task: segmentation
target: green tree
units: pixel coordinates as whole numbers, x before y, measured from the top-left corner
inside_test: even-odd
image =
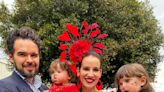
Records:
[[[102,63],[103,73],[102,80],[106,86],[110,86],[113,82],[114,76],[118,68],[124,64],[136,62],[145,65],[146,69],[148,70],[151,77],[154,78],[156,70],[156,63],[161,62],[161,58],[159,53],[159,49],[162,44],[163,36],[160,29],[157,25],[157,21],[152,13],[152,9],[150,5],[146,3],[140,2],[137,0],[16,0],[16,1],[13,13],[8,12],[8,11],[4,4],[1,4],[0,14],[0,34],[5,41],[7,33],[13,29],[18,28],[22,26],[29,26],[35,29],[42,40],[41,49],[41,64],[40,71],[42,76],[45,81],[49,81],[47,77],[48,73],[47,72],[51,60],[59,57],[60,51],[58,48],[60,42],[57,40],[57,36],[62,33],[65,28],[65,23],[71,23],[80,27],[82,21],[87,20],[90,24],[96,22],[100,27],[103,33],[108,33],[109,35],[107,39],[101,41],[106,47],[104,51]]]

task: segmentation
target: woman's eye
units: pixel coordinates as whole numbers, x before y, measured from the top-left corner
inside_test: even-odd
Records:
[[[90,69],[88,67],[84,67],[83,70],[88,71]]]
[[[93,70],[94,72],[98,72],[100,70],[98,68],[94,68]]]

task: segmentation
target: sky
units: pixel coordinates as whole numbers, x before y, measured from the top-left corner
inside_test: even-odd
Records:
[[[150,4],[152,5],[153,9],[153,13],[156,18],[159,22],[159,24],[158,24],[161,28],[164,34],[164,9],[163,11],[164,7],[164,0],[150,0]],[[158,67],[158,71],[156,75],[157,75],[155,79],[156,82],[152,85],[155,87],[156,92],[164,92],[164,67],[163,69],[164,65],[164,62],[160,62],[162,63],[159,63],[157,69]],[[14,0],[0,0],[0,2],[3,1],[4,1],[7,6],[8,6],[11,11],[12,9],[12,8]],[[0,47],[0,59],[5,57],[4,54],[4,53]],[[164,49],[161,49],[160,51],[161,55],[164,55]],[[145,0],[140,0],[143,1]]]
[[[156,18],[159,22],[159,26],[161,27],[163,34],[164,32],[164,9],[163,11],[164,7],[164,0],[150,0],[150,3],[153,7],[153,11]],[[157,65],[158,67],[157,66],[158,72],[155,74],[157,75],[155,79],[156,83],[154,85],[156,92],[164,92],[164,67],[163,69],[164,65],[164,61],[162,62]],[[160,53],[160,54],[164,56],[164,49],[161,48]]]

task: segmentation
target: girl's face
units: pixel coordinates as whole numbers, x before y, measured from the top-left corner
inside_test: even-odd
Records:
[[[119,80],[119,88],[121,91],[122,92],[140,92],[141,88],[141,86],[145,85],[146,81],[146,78],[144,76],[140,78],[138,77],[125,77],[125,76]]]
[[[55,68],[51,74],[51,78],[52,82],[56,84],[57,85],[64,85],[68,83],[70,79],[70,76],[69,76],[67,71],[66,70],[62,70],[59,64],[57,64],[56,70]]]
[[[77,73],[78,76],[80,76],[80,80],[82,83],[82,87],[89,88],[94,88],[98,82],[101,76],[102,72],[101,68],[100,67],[100,60],[98,58],[91,55],[84,57],[82,61],[81,66]]]

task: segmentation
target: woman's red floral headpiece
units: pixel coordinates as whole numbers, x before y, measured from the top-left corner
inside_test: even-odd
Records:
[[[83,55],[87,52],[92,49],[99,54],[102,54],[102,50],[105,46],[102,44],[98,42],[95,42],[99,39],[100,39],[104,38],[108,36],[108,34],[101,34],[101,32],[96,23],[91,24],[93,25],[87,25],[89,24],[85,21],[83,21],[82,24],[82,30],[78,31],[78,27],[68,23],[67,25],[66,23],[66,29],[62,34],[58,36],[59,41],[61,41],[59,49],[63,51],[61,52],[60,56],[60,60],[66,60],[64,59],[68,58],[75,63],[77,62],[81,62],[82,60]]]

